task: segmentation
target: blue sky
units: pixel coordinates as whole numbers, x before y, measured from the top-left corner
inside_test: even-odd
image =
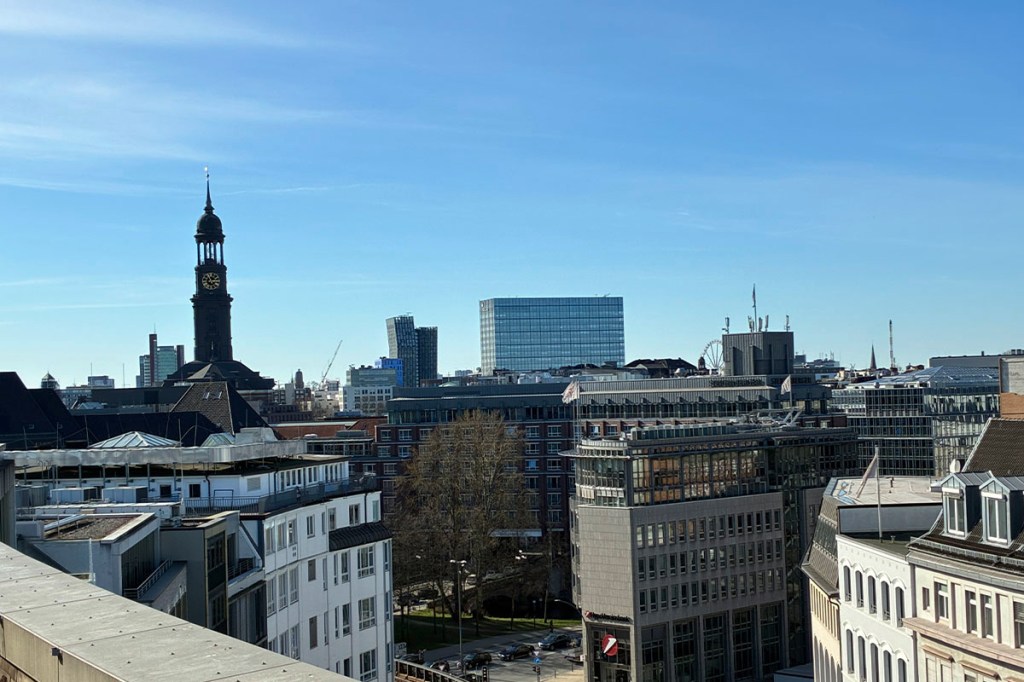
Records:
[[[693,361],[730,315],[737,330],[750,312],[751,285],[776,330],[790,314],[798,351],[866,366],[872,342],[887,356],[887,321],[895,322],[897,362],[926,362],[929,355],[1001,351],[1024,345],[1020,306],[1024,160],[1019,3],[701,3],[525,2],[508,3],[246,2],[6,2],[0,16],[0,193],[4,223],[0,270],[0,369],[18,371],[31,386],[49,369],[63,385],[84,381],[90,371],[133,382],[149,331],[192,352],[193,229],[204,202],[203,166],[211,167],[214,204],[224,223],[236,356],[265,375],[284,379],[298,368],[318,379],[340,338],[345,340],[331,375],[386,353],[385,317],[412,312],[421,326],[439,326],[439,368],[445,372],[479,365],[478,300],[500,296],[621,295],[625,301],[627,358],[677,356]]]

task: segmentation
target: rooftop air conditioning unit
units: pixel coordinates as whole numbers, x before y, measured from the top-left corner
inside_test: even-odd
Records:
[[[45,505],[49,499],[50,486],[45,484],[32,484],[30,485],[17,485],[15,489],[16,499],[16,504],[17,508],[37,507]]]
[[[92,486],[88,487],[80,487],[56,488],[51,491],[51,500],[57,504],[68,504],[100,499],[100,492],[97,487]]]
[[[120,486],[116,487],[108,487],[104,489],[104,497],[112,502],[119,503],[131,503],[131,504],[143,502],[148,499],[148,489],[144,486]]]

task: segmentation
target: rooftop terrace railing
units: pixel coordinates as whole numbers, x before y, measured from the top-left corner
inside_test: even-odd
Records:
[[[137,600],[156,584],[159,580],[166,572],[173,562],[168,560],[159,565],[152,573],[135,588],[127,588],[123,589],[123,596],[129,599]]]
[[[183,499],[184,515],[188,517],[202,516],[235,509],[241,513],[262,514],[271,513],[292,507],[320,502],[343,495],[374,491],[378,489],[378,482],[375,476],[364,476],[357,479],[317,484],[300,488],[296,488],[261,496],[229,496],[219,495],[210,497],[190,498]]]

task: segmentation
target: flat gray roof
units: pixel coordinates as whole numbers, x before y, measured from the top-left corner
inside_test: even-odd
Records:
[[[899,476],[884,476],[877,479],[872,477],[867,479],[863,485],[861,477],[847,477],[833,479],[824,495],[834,497],[840,505],[857,506],[866,505],[875,506],[881,496],[881,503],[885,506],[907,504],[933,504],[941,501],[941,493],[931,491],[932,478],[926,477]]]
[[[10,451],[6,454],[14,458],[18,467],[49,466],[100,466],[147,465],[228,464],[257,459],[304,456],[306,452],[305,442],[300,440],[286,440],[282,441],[195,447],[156,447],[34,450],[30,451]]]
[[[22,647],[8,647],[4,655],[11,663],[37,679],[50,679],[54,665],[59,665],[62,679],[146,681],[187,679],[196,681],[233,680],[317,681],[338,680],[343,677],[176,618],[104,590],[34,560],[5,545],[0,545],[0,610],[6,627],[14,626],[32,633]]]

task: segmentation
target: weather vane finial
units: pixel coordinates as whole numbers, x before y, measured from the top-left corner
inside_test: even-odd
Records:
[[[210,192],[210,181],[209,169],[208,165],[204,165],[204,170],[206,178],[206,183],[207,187],[206,208],[205,206],[207,212],[212,212],[213,210]]]

